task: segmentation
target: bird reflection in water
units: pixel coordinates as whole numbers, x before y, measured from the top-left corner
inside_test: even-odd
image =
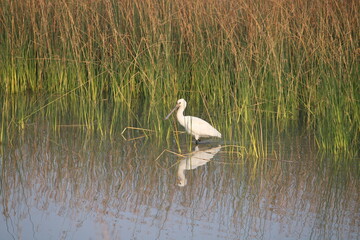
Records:
[[[213,158],[215,154],[219,152],[221,148],[221,146],[216,147],[214,148],[203,150],[199,150],[199,146],[195,146],[195,151],[189,154],[190,155],[179,162],[177,176],[178,174],[178,180],[177,185],[181,187],[183,187],[187,185],[187,180],[185,176],[185,170],[193,170],[200,166],[204,165],[208,162]]]

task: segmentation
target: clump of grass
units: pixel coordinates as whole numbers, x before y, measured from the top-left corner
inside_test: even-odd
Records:
[[[359,103],[360,99],[359,78],[359,55],[360,3],[355,0],[339,3],[335,0],[325,1],[252,1],[248,0],[234,1],[197,0],[173,1],[127,0],[121,1],[105,0],[95,1],[79,0],[62,1],[24,0],[16,1],[2,0],[0,6],[0,92],[7,94],[28,92],[39,93],[64,94],[70,92],[87,102],[96,104],[104,98],[123,103],[130,108],[135,105],[145,103],[147,116],[140,127],[164,131],[162,115],[178,97],[184,97],[198,106],[197,112],[207,106],[217,106],[217,116],[212,116],[209,111],[205,111],[207,119],[222,126],[224,136],[233,141],[240,141],[242,134],[248,135],[257,154],[263,155],[263,135],[260,131],[267,123],[258,123],[264,119],[275,119],[277,123],[272,124],[280,129],[294,119],[317,132],[318,145],[325,149],[340,151],[358,148],[360,124]],[[94,120],[84,107],[83,120],[89,127]]]

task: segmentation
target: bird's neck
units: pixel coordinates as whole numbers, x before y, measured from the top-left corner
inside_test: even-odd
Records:
[[[182,126],[185,126],[185,121],[183,111],[184,113],[184,109],[183,108],[179,108],[177,112],[177,118],[179,122]]]

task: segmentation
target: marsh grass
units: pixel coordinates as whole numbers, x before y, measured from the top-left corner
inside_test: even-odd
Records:
[[[0,0],[0,89],[2,94],[27,93],[61,96],[55,100],[61,102],[62,96],[69,95],[81,102],[76,111],[80,124],[103,135],[112,134],[119,119],[127,118],[132,126],[154,130],[160,136],[169,136],[169,123],[162,120],[177,98],[184,97],[193,106],[187,110],[189,114],[203,113],[203,117],[219,128],[228,142],[250,142],[250,152],[256,156],[263,156],[267,151],[264,133],[267,128],[277,128],[280,132],[295,121],[316,133],[317,144],[320,148],[338,153],[349,152],[355,155],[359,148],[360,117],[359,110],[360,92],[359,53],[360,5],[358,1],[352,0],[340,3],[336,0],[304,1],[231,1],[200,0],[170,1],[115,1],[111,0],[91,1],[48,1],[40,0],[20,1]],[[105,99],[119,103],[130,112],[125,116],[119,116],[121,111],[115,109],[108,128],[103,125],[106,121],[100,111],[106,108]],[[24,125],[28,115],[38,113],[39,108],[30,111],[28,107],[25,114],[14,120]],[[2,139],[6,123],[2,121]],[[3,107],[3,119],[7,108],[6,103]],[[138,117],[139,113],[147,117]]]

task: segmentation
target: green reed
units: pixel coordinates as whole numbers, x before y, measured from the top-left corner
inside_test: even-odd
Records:
[[[154,130],[161,135],[169,135],[169,123],[162,121],[166,113],[181,96],[193,106],[186,111],[190,114],[204,113],[204,117],[220,129],[228,141],[241,142],[245,135],[255,156],[265,155],[263,128],[277,127],[280,131],[291,122],[296,121],[315,131],[319,147],[335,152],[354,151],[359,148],[360,116],[359,111],[360,91],[358,82],[359,76],[359,54],[360,4],[354,0],[340,4],[336,1],[252,1],[248,0],[234,1],[197,0],[175,1],[115,1],[111,0],[91,1],[49,1],[39,0],[21,1],[0,0],[0,92],[7,95],[17,93],[56,94],[61,97],[69,94],[82,100],[80,123],[93,130],[98,130],[105,135],[101,116],[91,105],[101,105],[104,99],[119,102],[130,111],[128,115],[134,117],[136,126]],[[148,116],[141,121],[135,117],[140,112]],[[114,129],[114,124],[110,123],[110,129]]]

